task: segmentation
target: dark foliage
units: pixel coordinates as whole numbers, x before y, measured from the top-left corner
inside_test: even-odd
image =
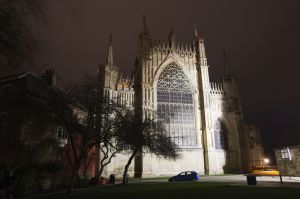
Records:
[[[29,195],[35,192],[55,188],[55,176],[62,168],[60,163],[52,161],[41,163],[38,164],[28,165],[18,168],[14,173],[10,174],[6,173],[3,177],[2,182],[2,188],[6,189],[8,192],[12,192],[16,196],[24,196]]]
[[[0,166],[0,189],[6,190],[7,194],[12,194],[15,196],[24,196],[29,195],[35,192],[53,188],[52,186],[55,184],[53,176],[59,172],[61,168],[60,164],[56,162],[45,162],[40,164],[28,165],[20,167],[12,173],[9,173],[8,169],[4,165]]]
[[[9,186],[8,178],[9,174],[9,172],[6,166],[7,165],[0,165],[0,189],[2,189],[8,186]]]
[[[21,174],[23,175],[18,175],[16,178],[16,180],[13,187],[13,191],[14,195],[19,196],[25,196],[33,193],[37,191],[38,191],[38,185],[36,181],[32,175],[28,174]]]
[[[32,69],[34,62],[35,56],[39,50],[39,42],[35,34],[33,28],[35,23],[43,17],[43,12],[41,8],[42,1],[36,0],[0,0],[0,66],[0,70],[1,74],[9,74],[19,72],[25,69]]]

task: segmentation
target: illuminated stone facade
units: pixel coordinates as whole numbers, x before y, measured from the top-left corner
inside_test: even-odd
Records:
[[[256,168],[260,166],[265,165],[264,158],[265,158],[263,146],[259,130],[256,126],[252,125],[246,125],[246,130],[248,133],[249,138],[250,154],[250,159],[251,167],[256,167]]]
[[[103,90],[105,97],[116,98],[119,102],[135,108],[137,114],[140,114],[141,118],[152,117],[155,111],[159,118],[169,117],[170,122],[167,128],[167,133],[177,144],[180,150],[181,158],[175,161],[161,159],[152,154],[145,153],[136,157],[135,162],[131,165],[129,173],[138,176],[148,176],[171,175],[187,170],[193,170],[202,174],[240,173],[249,169],[251,165],[251,159],[248,133],[245,126],[239,93],[236,78],[229,73],[227,60],[225,58],[225,74],[221,82],[215,83],[209,81],[209,70],[205,49],[204,40],[199,37],[196,28],[191,45],[179,46],[175,44],[175,35],[172,30],[168,36],[168,41],[164,43],[153,41],[144,21],[144,27],[139,36],[138,53],[132,79],[120,77],[119,71],[113,61],[112,43],[110,39],[106,63],[99,66],[99,72],[100,86]],[[123,151],[114,158],[106,170],[106,174],[114,173],[120,175],[129,156],[128,151]]]

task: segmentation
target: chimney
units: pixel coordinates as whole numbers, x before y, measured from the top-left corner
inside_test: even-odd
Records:
[[[46,80],[47,83],[51,86],[56,86],[56,77],[54,71],[54,69],[48,69],[40,76],[45,80]]]

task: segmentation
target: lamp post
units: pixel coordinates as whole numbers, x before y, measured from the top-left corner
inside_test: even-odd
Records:
[[[268,165],[270,161],[268,158],[264,158],[265,167],[268,168]]]

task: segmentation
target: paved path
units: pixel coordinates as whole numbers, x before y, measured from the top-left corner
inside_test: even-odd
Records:
[[[283,183],[283,184],[280,183],[280,179],[278,175],[273,177],[269,176],[257,176],[256,178],[257,182],[257,186],[266,187],[287,187],[300,188],[300,177],[290,177],[284,176],[282,177]],[[222,176],[203,176],[200,181],[207,182],[228,182],[233,185],[245,185],[247,186],[246,176],[242,175],[226,175]]]
[[[289,177],[283,176],[283,178],[282,176],[283,184],[280,183],[280,179],[279,176],[272,177],[270,176],[258,176],[256,177],[257,181],[257,185],[255,186],[262,187],[288,187],[299,188],[300,190],[300,177]],[[201,176],[199,183],[204,182],[226,182],[230,184],[230,185],[243,186],[248,186],[247,183],[246,176],[242,175],[222,175],[218,176]],[[167,180],[165,179],[147,179],[143,180],[138,180],[134,182],[154,182],[152,183],[159,182],[167,182]]]

